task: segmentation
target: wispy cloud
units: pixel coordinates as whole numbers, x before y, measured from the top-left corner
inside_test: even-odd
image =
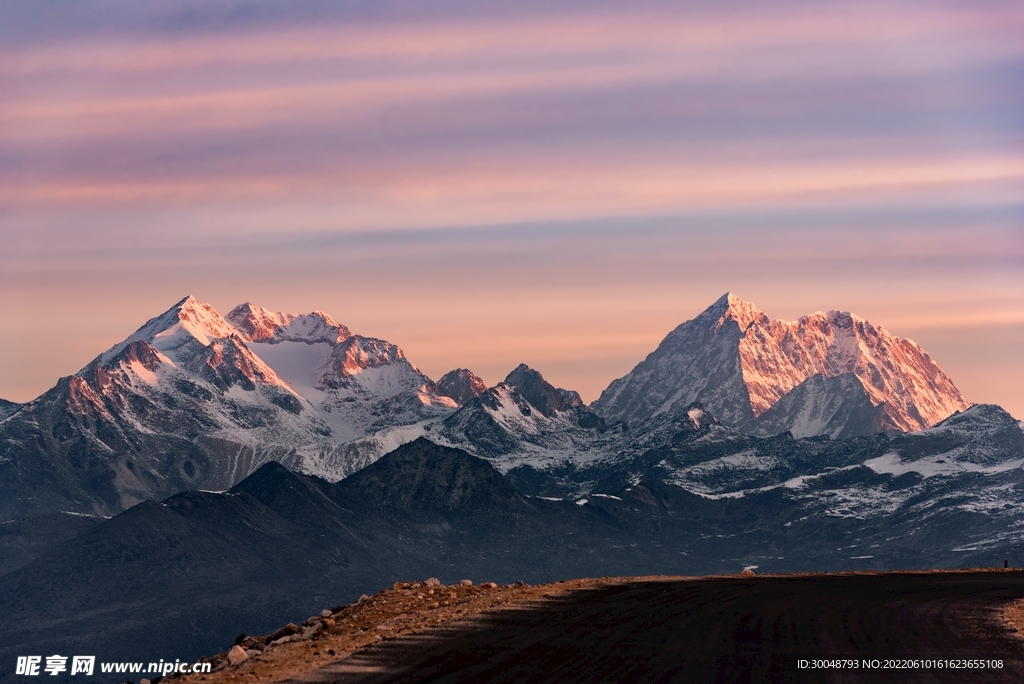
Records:
[[[37,5],[18,6],[0,28],[0,295],[0,321],[62,306],[85,327],[88,301],[111,296],[125,301],[66,366],[24,379],[31,349],[7,322],[0,363],[0,396],[43,390],[57,373],[72,372],[113,335],[188,291],[227,307],[244,297],[282,308],[324,308],[365,332],[393,337],[434,373],[447,365],[508,364],[521,353],[550,364],[549,372],[591,395],[684,317],[730,288],[783,318],[830,306],[850,308],[900,332],[1021,324],[1024,251],[1020,199],[1024,194],[1024,11],[1018,3],[748,3],[536,3],[440,2],[421,12],[398,2],[262,4],[224,0],[169,5],[125,2],[72,3],[56,18]],[[390,309],[358,303],[366,287],[390,297]],[[601,320],[602,311],[620,321],[613,330]]]

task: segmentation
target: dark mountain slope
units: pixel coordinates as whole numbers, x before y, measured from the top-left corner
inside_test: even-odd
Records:
[[[37,557],[58,548],[76,536],[92,528],[101,522],[103,518],[70,513],[56,513],[46,515],[0,522],[0,577],[27,564]]]
[[[240,631],[258,634],[402,580],[436,576],[448,584],[462,579],[536,582],[583,576],[734,572],[749,564],[770,571],[916,568],[1022,562],[1016,511],[996,501],[1018,501],[1024,485],[1021,468],[1006,467],[1006,448],[1016,448],[1020,426],[995,407],[974,408],[936,428],[942,434],[851,440],[793,440],[788,434],[769,440],[738,436],[699,413],[659,426],[672,434],[672,447],[659,447],[639,456],[630,482],[572,502],[520,495],[484,460],[419,438],[335,485],[269,463],[227,493],[186,492],[160,503],[146,502],[94,527],[0,579],[0,663],[24,653],[94,653],[103,660],[187,658],[221,649]],[[915,465],[988,469],[927,476],[900,468]],[[990,444],[990,452],[978,447],[956,460],[971,438]],[[698,495],[672,483],[710,490]]]

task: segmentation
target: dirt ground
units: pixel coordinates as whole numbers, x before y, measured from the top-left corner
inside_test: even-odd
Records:
[[[442,585],[436,580],[396,583],[393,589],[386,590],[348,606],[339,606],[307,619],[302,625],[289,625],[270,635],[241,638],[232,655],[234,662],[229,662],[228,650],[210,658],[214,671],[208,674],[173,675],[164,681],[210,684],[233,682],[267,684],[300,677],[324,666],[344,660],[367,647],[403,636],[423,632],[489,611],[516,606],[541,605],[547,599],[586,589],[599,589],[623,584],[688,580],[723,580],[730,576],[705,577],[663,577],[579,579],[533,586],[522,584]],[[756,578],[819,578],[849,576],[953,574],[980,570],[942,570],[929,573],[888,573],[860,572],[825,574],[819,573],[774,576],[762,575]],[[1024,600],[1018,600],[1002,612],[1002,617],[1024,637]],[[737,575],[733,579],[747,582],[754,577]]]
[[[489,582],[479,585],[445,585],[422,582],[396,583],[394,589],[382,591],[355,604],[331,608],[331,617],[313,616],[303,626],[291,625],[271,635],[247,638],[238,645],[249,651],[260,651],[235,664],[229,664],[227,651],[210,658],[214,669],[210,674],[172,675],[163,681],[214,684],[243,681],[247,684],[267,684],[288,679],[330,663],[336,662],[369,645],[396,637],[424,631],[448,623],[509,605],[541,600],[576,590],[625,582],[631,578],[602,578],[565,581],[534,586],[524,584],[498,585]],[[283,637],[292,637],[287,632],[295,635],[294,640],[273,643]],[[303,639],[303,632],[313,631],[312,635]]]
[[[1022,638],[1024,638],[1024,599],[1013,603],[1004,610],[1003,617],[1010,627]]]

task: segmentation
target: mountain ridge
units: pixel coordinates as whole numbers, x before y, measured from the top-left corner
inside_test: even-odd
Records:
[[[537,371],[521,363],[492,389],[465,368],[442,377],[444,391],[410,362],[397,344],[355,333],[325,313],[285,314],[245,302],[221,317],[213,307],[189,295],[32,402],[12,407],[0,430],[0,517],[14,518],[63,510],[108,516],[142,500],[159,499],[187,489],[226,490],[268,461],[336,481],[366,466],[402,444],[423,437],[485,457],[503,474],[515,469],[533,479],[539,471],[565,473],[565,485],[584,491],[595,483],[573,483],[570,471],[635,458],[641,443],[629,429],[641,426],[639,434],[666,436],[644,422],[698,405],[722,425],[765,437],[787,431],[799,437],[827,434],[836,438],[904,430],[908,405],[866,386],[861,376],[885,361],[892,367],[878,374],[883,390],[905,376],[921,384],[922,372],[897,372],[907,353],[928,367],[930,358],[909,341],[899,354],[885,346],[904,342],[850,314],[815,314],[795,322],[773,322],[752,304],[728,293],[693,319],[680,325],[629,375],[617,380],[588,408],[576,392],[553,386]],[[771,387],[763,381],[782,362],[801,366]],[[36,493],[36,482],[47,482],[44,495]]]

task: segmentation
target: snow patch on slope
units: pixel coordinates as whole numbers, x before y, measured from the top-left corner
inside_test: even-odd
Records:
[[[266,343],[252,343],[250,348],[272,368],[296,392],[314,405],[319,405],[329,396],[328,392],[315,388],[323,367],[330,357],[334,347],[328,342],[307,343],[294,341],[285,341],[274,344]]]
[[[990,475],[1010,471],[1024,466],[1024,458],[986,466],[966,461],[957,460],[949,453],[930,456],[911,461],[904,461],[899,454],[892,452],[877,458],[865,461],[864,465],[879,473],[884,473],[897,476],[912,472],[918,473],[925,477],[946,476],[952,476],[970,472]]]

